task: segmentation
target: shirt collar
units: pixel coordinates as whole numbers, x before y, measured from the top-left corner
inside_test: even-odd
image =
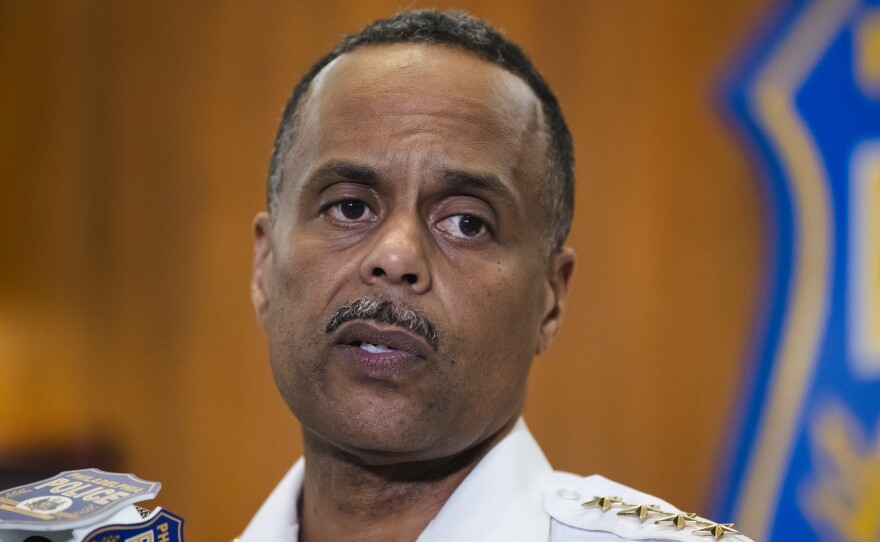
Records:
[[[544,511],[542,501],[544,488],[552,472],[552,468],[521,417],[507,436],[496,445],[465,478],[416,542],[474,541],[489,542],[501,541],[514,542],[547,539],[549,531],[549,517]],[[301,457],[284,477],[257,513],[239,540],[243,542],[255,542],[269,540],[297,541],[299,526],[297,501],[301,493],[304,475],[304,461]]]
[[[461,483],[416,542],[472,541],[491,542],[512,542],[548,540],[550,520],[543,507],[543,489],[552,474],[552,468],[521,417],[510,433],[489,452]]]
[[[269,540],[297,542],[299,529],[298,506],[298,501],[301,494],[304,477],[304,460],[302,456],[287,473],[260,508],[238,540],[240,542],[263,542]]]

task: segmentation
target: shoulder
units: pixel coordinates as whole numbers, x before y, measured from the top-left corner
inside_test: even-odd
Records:
[[[544,500],[545,511],[551,518],[551,540],[571,542],[635,540],[652,541],[686,541],[693,542],[719,540],[726,542],[752,542],[729,524],[719,524],[693,514],[685,512],[662,500],[597,475],[582,477],[562,472],[554,472],[545,487]]]

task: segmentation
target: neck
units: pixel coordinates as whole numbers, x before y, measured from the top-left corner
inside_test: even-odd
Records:
[[[300,514],[301,519],[300,538],[301,542],[320,542],[352,539],[355,532],[359,541],[413,542],[436,515],[457,487],[492,447],[508,434],[516,421],[516,417],[488,439],[452,457],[423,461],[378,466],[365,464],[353,455],[339,450],[303,427],[306,466]]]

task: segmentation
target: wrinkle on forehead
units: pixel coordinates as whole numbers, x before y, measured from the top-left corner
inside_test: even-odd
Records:
[[[422,44],[368,45],[340,56],[318,74],[301,104],[300,133],[288,158],[300,160],[310,153],[314,160],[340,149],[362,148],[365,141],[376,149],[385,146],[383,154],[433,152],[453,140],[469,142],[469,149],[456,148],[456,158],[467,159],[481,154],[504,166],[503,177],[538,180],[543,174],[548,141],[540,102],[526,83],[516,75],[499,66],[452,47]]]
[[[325,113],[339,113],[345,116],[363,116],[388,117],[419,116],[490,122],[489,128],[513,132],[540,131],[543,127],[541,106],[530,87],[516,75],[501,67],[479,58],[470,53],[446,46],[421,44],[368,45],[340,56],[321,71],[312,83],[306,110],[322,109]],[[455,63],[456,69],[450,70],[450,63]]]

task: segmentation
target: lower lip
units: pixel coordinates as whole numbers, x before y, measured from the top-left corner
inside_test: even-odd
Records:
[[[397,351],[377,353],[371,353],[357,346],[345,345],[336,345],[335,350],[340,353],[344,365],[356,373],[370,378],[381,379],[388,379],[418,370],[425,365],[425,360],[419,357],[404,351]]]

